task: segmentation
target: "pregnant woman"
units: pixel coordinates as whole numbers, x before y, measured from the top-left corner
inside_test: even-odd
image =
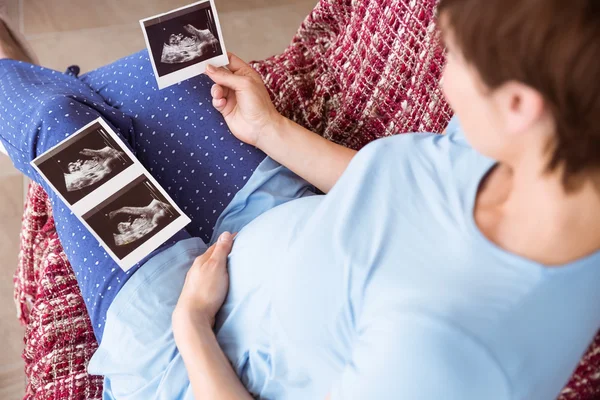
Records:
[[[10,59],[0,60],[0,137],[16,166],[39,182],[27,162],[97,116],[105,118],[133,148],[140,159],[194,221],[191,225],[127,273],[121,272],[55,196],[51,194],[61,239],[74,266],[100,345],[88,367],[90,373],[105,375],[105,398],[126,399],[388,399],[552,399],[557,395],[600,326],[597,306],[600,301],[600,135],[598,129],[600,98],[600,77],[600,7],[595,0],[574,0],[566,8],[561,0],[441,0],[439,17],[449,53],[443,83],[445,95],[457,115],[443,135],[426,134],[400,135],[376,141],[357,153],[329,142],[277,114],[258,75],[232,54],[229,69],[209,69],[207,77],[198,77],[161,92],[154,89],[145,51],[77,79]]]

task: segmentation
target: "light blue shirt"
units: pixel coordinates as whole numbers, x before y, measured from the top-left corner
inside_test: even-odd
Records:
[[[216,322],[217,339],[249,392],[266,399],[323,399],[330,392],[333,400],[350,399],[496,400],[556,398],[600,326],[597,308],[600,303],[600,252],[559,268],[550,268],[506,252],[485,238],[473,220],[473,207],[480,181],[495,163],[470,148],[454,119],[445,136],[426,134],[401,135],[375,141],[359,152],[334,188],[326,195],[314,195],[311,186],[267,157],[219,219],[214,238],[223,230],[240,231],[229,259],[230,292]],[[105,376],[104,399],[194,399],[185,367],[173,340],[170,318],[192,260],[207,248],[199,239],[187,239],[148,261],[124,286],[109,309],[103,341],[89,364],[88,372]]]

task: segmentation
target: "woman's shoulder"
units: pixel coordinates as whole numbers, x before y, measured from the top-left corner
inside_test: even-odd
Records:
[[[370,157],[381,157],[386,149],[394,153],[406,151],[411,153],[418,152],[426,152],[445,151],[458,152],[465,151],[472,152],[474,151],[466,139],[459,121],[457,117],[453,117],[450,121],[444,133],[423,132],[405,133],[396,134],[378,139],[373,141],[360,150],[363,156]]]
[[[408,171],[417,176],[433,178],[442,182],[468,184],[479,170],[485,171],[493,161],[477,152],[467,141],[457,119],[453,118],[444,134],[434,133],[411,133],[399,134],[379,139],[372,142],[359,151],[353,162],[361,167],[373,172],[392,171],[395,175],[400,171]]]

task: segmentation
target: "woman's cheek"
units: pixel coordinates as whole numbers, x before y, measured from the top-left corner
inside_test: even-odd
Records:
[[[454,111],[456,111],[455,105],[456,85],[456,81],[454,67],[453,63],[451,59],[449,59],[444,69],[441,85],[442,87],[442,91],[444,95],[446,100]]]

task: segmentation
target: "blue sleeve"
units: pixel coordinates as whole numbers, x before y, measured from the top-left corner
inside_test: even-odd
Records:
[[[209,243],[214,244],[219,236],[225,231],[238,232],[249,223],[265,212],[271,209],[295,199],[315,195],[316,191],[315,187],[288,169],[269,157],[266,157],[259,165],[246,184],[234,197],[218,219],[211,239]]]
[[[174,339],[172,327],[172,315],[182,290],[187,274],[196,257],[206,252],[206,246],[198,237],[181,241],[152,258],[130,278],[115,298],[108,310],[104,333],[99,346],[88,364],[87,372],[92,375],[104,375],[103,400],[194,400],[193,392],[185,365]]]
[[[356,340],[352,358],[339,379],[334,384],[330,400],[365,399],[475,400],[506,400],[510,398],[509,386],[506,377],[496,362],[481,344],[476,342],[460,330],[442,321],[427,316],[411,315],[371,323]]]

